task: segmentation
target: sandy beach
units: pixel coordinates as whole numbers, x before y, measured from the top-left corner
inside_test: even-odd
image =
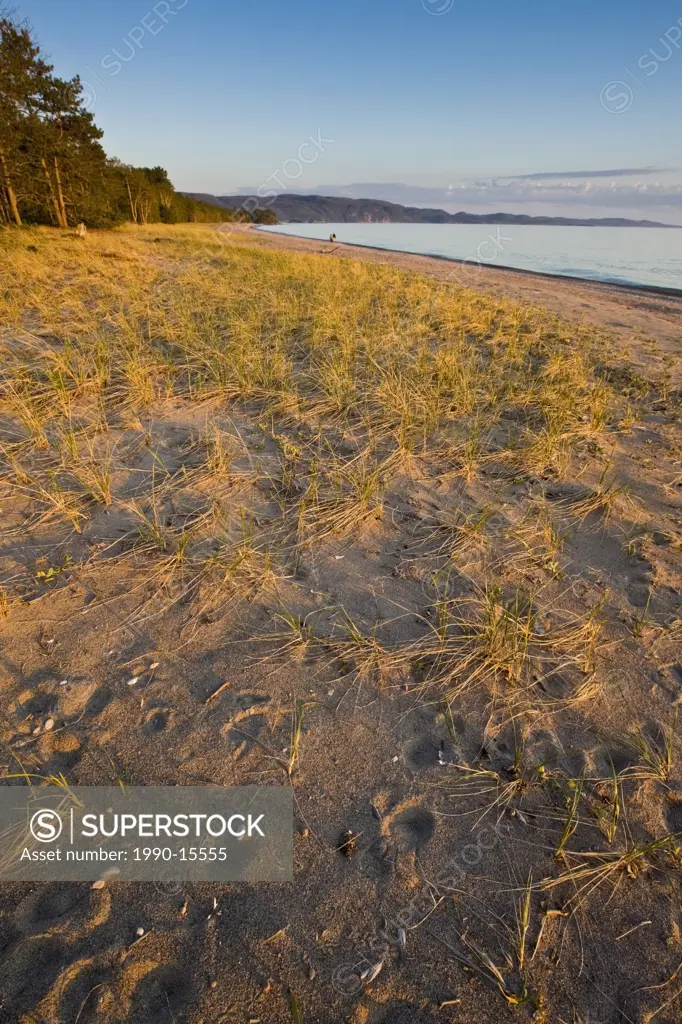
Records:
[[[680,1019],[682,770],[677,713],[682,697],[682,354],[680,350],[681,298],[482,268],[472,291],[462,291],[456,268],[441,260],[326,244],[232,226],[229,238],[206,226],[151,226],[70,237],[46,228],[1,234],[0,576],[0,769],[5,785],[39,785],[58,775],[71,785],[291,785],[295,808],[293,883],[4,883],[0,891],[0,1021],[4,1024],[441,1024],[674,1024]]]

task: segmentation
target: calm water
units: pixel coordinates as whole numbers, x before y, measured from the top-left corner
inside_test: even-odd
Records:
[[[468,261],[463,267],[453,266],[452,278],[473,287],[482,263],[559,275],[567,275],[613,283],[654,285],[667,288],[682,289],[682,230],[647,228],[630,228],[424,224],[391,224],[342,223],[338,224],[286,224],[264,229],[311,238],[328,240],[330,232],[336,232],[338,241],[422,254],[449,257]]]

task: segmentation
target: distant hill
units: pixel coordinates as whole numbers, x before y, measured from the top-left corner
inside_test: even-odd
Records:
[[[332,197],[315,195],[279,194],[273,202],[254,196],[242,195],[217,197],[212,195],[186,192],[185,195],[194,199],[233,210],[246,204],[246,210],[253,209],[255,202],[273,211],[280,223],[429,223],[580,226],[629,227],[677,227],[647,220],[632,220],[625,218],[596,218],[536,217],[520,214],[495,213],[479,215],[462,212],[450,214],[443,210],[405,206],[381,200]]]

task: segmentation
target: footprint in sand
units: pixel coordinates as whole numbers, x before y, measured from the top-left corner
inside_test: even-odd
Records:
[[[194,1001],[191,978],[189,974],[175,966],[160,966],[154,962],[130,963],[118,987],[125,1002],[126,1020],[145,1022],[145,1024],[167,1024],[171,1021],[186,1020],[185,1014],[189,1004]]]
[[[432,813],[415,801],[405,801],[394,808],[392,812],[383,819],[382,826],[382,833],[392,838],[400,851],[407,853],[417,853],[426,846],[434,835],[436,824],[436,819]]]
[[[414,772],[420,772],[433,767],[437,767],[439,762],[438,758],[440,747],[436,742],[429,737],[423,737],[408,744],[405,750],[405,760],[409,768]]]
[[[142,727],[143,732],[147,735],[151,736],[159,734],[166,731],[174,725],[174,717],[172,711],[167,708],[157,707],[149,710],[145,717]]]
[[[3,1005],[12,1007],[14,1017],[4,1019],[20,1021],[22,1013],[35,1007],[49,992],[68,958],[68,944],[61,939],[36,937],[22,940],[7,956],[5,952],[0,969],[0,993],[2,993]]]
[[[42,761],[43,775],[48,776],[70,772],[81,760],[84,752],[81,744],[75,736],[65,729],[64,731],[46,733],[40,739],[37,745],[37,751]]]
[[[111,898],[108,890],[93,890],[88,884],[68,883],[49,883],[42,886],[27,896],[17,907],[14,914],[15,923],[23,936],[34,936],[49,937],[62,936],[72,941],[87,935],[109,918],[111,907]]]
[[[25,690],[18,695],[15,701],[10,704],[8,710],[13,713],[16,719],[22,721],[32,715],[36,720],[53,715],[57,709],[58,699],[54,694],[42,692],[38,690]]]
[[[35,1020],[74,1022],[81,1024],[101,1024],[112,1019],[102,1012],[107,1001],[107,994],[110,990],[110,980],[113,976],[112,955],[111,951],[107,951],[95,957],[81,959],[72,962],[60,973],[43,999],[33,1007],[33,1014],[25,1019],[27,1023]]]

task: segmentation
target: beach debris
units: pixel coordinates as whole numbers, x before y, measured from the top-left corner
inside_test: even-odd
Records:
[[[127,680],[127,685],[130,686],[134,686],[138,681],[139,677],[138,676],[134,676]]]
[[[406,930],[402,927],[398,927],[398,938],[399,946],[403,948],[406,946],[407,937]]]
[[[186,916],[188,908],[188,902],[189,901],[185,900],[179,912],[179,916],[182,917]]]
[[[212,980],[210,983],[210,988],[212,989],[216,989],[217,987],[217,982],[216,980]]]
[[[92,883],[91,889],[95,890],[99,890],[104,889],[106,885],[106,881],[103,879],[99,879]]]
[[[205,706],[215,699],[223,692],[232,685],[231,679],[219,685],[205,700],[204,702]]]
[[[153,671],[157,668],[159,667],[160,663],[158,662],[152,662],[149,667],[149,671]]]
[[[139,926],[136,930],[136,935],[139,939],[140,938],[145,934],[145,929]]]
[[[349,829],[344,832],[340,838],[339,851],[345,857],[349,859],[353,856],[356,851],[357,840],[358,836]]]
[[[54,719],[50,718],[45,721],[43,728],[45,732],[49,732],[53,729],[55,724]]]
[[[634,926],[623,933],[616,937],[615,941],[619,941],[627,937],[639,929],[643,927],[652,925],[654,923],[650,920],[644,920]]]
[[[360,979],[365,985],[369,985],[377,978],[383,967],[383,961],[379,961],[366,969],[360,974]]]
[[[379,821],[383,821],[383,815],[381,811],[376,804],[370,802],[370,805],[374,818]]]
[[[438,1009],[448,1008],[446,1007],[452,1006],[461,1005],[461,999],[452,999],[450,1000],[445,1000],[438,1004]]]

